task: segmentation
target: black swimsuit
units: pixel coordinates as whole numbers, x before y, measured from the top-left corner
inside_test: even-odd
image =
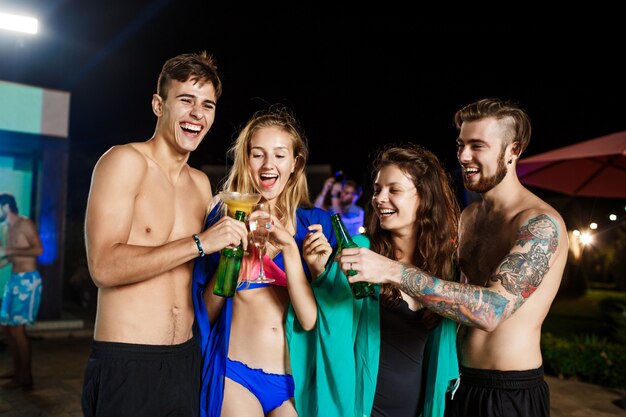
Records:
[[[449,397],[445,410],[445,416],[474,417],[491,416],[514,417],[550,417],[550,395],[549,388],[544,379],[543,368],[520,371],[504,371],[468,368],[460,366],[461,382],[453,397]]]
[[[423,308],[415,312],[409,309],[406,301],[402,300],[396,308],[391,309],[380,304],[380,324],[381,340],[379,369],[373,409],[370,417],[413,417],[418,415],[423,395],[422,384],[423,375],[422,368],[424,350],[429,332],[422,322]]]
[[[192,338],[186,342],[176,345],[147,345],[93,341],[91,353],[85,371],[81,404],[84,417],[99,416],[129,417],[144,416],[181,416],[194,417],[199,415],[200,375],[201,362],[199,344]]]

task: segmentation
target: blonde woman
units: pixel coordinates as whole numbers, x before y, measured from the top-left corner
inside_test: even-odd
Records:
[[[263,263],[267,274],[276,280],[271,283],[253,283],[241,286],[233,298],[216,297],[212,292],[217,257],[198,259],[194,274],[194,301],[204,360],[202,376],[201,416],[297,416],[293,399],[294,387],[285,335],[285,317],[291,305],[301,326],[307,330],[316,327],[317,307],[309,281],[324,271],[325,263],[336,244],[328,212],[313,207],[309,199],[305,169],[308,153],[304,137],[294,117],[288,109],[274,105],[268,110],[256,113],[243,128],[232,148],[233,166],[224,185],[225,191],[256,192],[262,195],[261,201],[270,203],[273,222]],[[207,225],[211,224],[223,211],[218,201],[208,218]],[[253,257],[244,257],[242,270],[256,269],[249,267]]]

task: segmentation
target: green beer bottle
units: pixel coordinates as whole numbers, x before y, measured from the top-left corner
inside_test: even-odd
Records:
[[[331,215],[331,220],[336,236],[338,242],[339,250],[358,247],[358,245],[354,243],[343,222],[339,213]],[[366,282],[350,283],[350,284],[354,297],[358,299],[364,298],[375,294],[373,284]],[[357,275],[357,271],[349,270],[347,275],[352,276]]]
[[[226,248],[222,249],[218,266],[217,277],[214,285],[213,292],[216,295],[224,297],[233,297],[236,291],[239,272],[244,251],[241,243],[239,246],[232,248]],[[245,221],[245,212],[238,210],[235,214],[235,218],[240,221]]]

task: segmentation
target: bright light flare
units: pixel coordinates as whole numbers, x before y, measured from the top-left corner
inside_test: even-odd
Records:
[[[34,18],[25,16],[14,15],[0,12],[0,29],[4,29],[14,31],[32,34],[36,34],[38,30],[38,20]]]
[[[594,223],[591,223],[589,227],[591,228],[589,229],[596,230],[598,227],[597,223],[593,222]]]
[[[610,213],[609,218],[612,221],[616,221],[617,219],[617,215],[613,214],[611,214]]]
[[[366,229],[364,228],[366,227],[360,226],[358,230],[360,234],[361,234],[365,233]]]
[[[593,236],[590,234],[585,232],[580,235],[580,240],[583,245],[587,245],[593,243]]]

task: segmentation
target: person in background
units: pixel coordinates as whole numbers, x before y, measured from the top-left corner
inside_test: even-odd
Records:
[[[495,98],[486,98],[469,104],[455,113],[454,120],[459,132],[457,140],[457,156],[462,168],[465,187],[469,190],[481,194],[482,199],[471,204],[463,210],[459,226],[459,262],[463,279],[461,283],[445,281],[422,266],[411,262],[390,260],[366,249],[349,249],[342,251],[341,268],[358,271],[349,281],[366,281],[391,285],[412,296],[432,311],[462,324],[459,336],[461,373],[459,388],[446,406],[446,416],[533,416],[550,416],[549,388],[544,379],[540,341],[542,324],[558,291],[568,254],[568,242],[565,224],[558,212],[523,186],[516,175],[516,162],[530,141],[531,127],[529,116],[516,104]]]
[[[322,188],[316,197],[314,202],[314,206],[325,210],[330,210],[332,206],[331,195],[339,194],[343,186],[343,171],[337,171],[334,176],[329,177],[325,180]]]
[[[329,177],[324,184],[314,203],[316,207],[331,211],[331,213],[339,213],[351,236],[361,234],[361,229],[364,223],[364,209],[356,204],[362,194],[362,190],[356,181],[350,179],[344,180],[338,180],[337,177]],[[328,202],[330,195],[330,204]]]
[[[212,199],[211,186],[207,175],[187,164],[191,152],[197,148],[213,124],[222,87],[214,59],[205,52],[178,55],[166,61],[158,78],[157,91],[152,98],[152,110],[157,118],[154,134],[149,140],[114,146],[101,156],[94,169],[86,212],[85,231],[88,266],[93,281],[98,288],[98,301],[92,349],[85,371],[82,398],[84,416],[197,416],[199,412],[200,372],[200,351],[192,330],[194,314],[191,292],[193,260],[231,245],[247,244],[247,232],[243,223],[225,217],[208,229],[200,232]]]
[[[296,381],[296,403],[300,417],[313,416],[357,416],[393,417],[442,416],[448,387],[459,376],[455,341],[456,323],[426,309],[417,298],[389,284],[381,285],[379,297],[354,300],[345,275],[334,261],[314,287],[319,312],[318,327],[312,332],[303,332],[295,327],[289,338],[293,370]],[[374,189],[367,233],[353,238],[355,243],[386,259],[420,265],[427,270],[451,280],[456,278],[455,258],[459,209],[448,175],[434,154],[419,146],[409,144],[401,146],[387,146],[380,150],[373,166]]]
[[[266,275],[276,280],[271,283],[243,283],[233,298],[223,298],[213,294],[218,256],[197,259],[194,273],[194,304],[204,359],[202,372],[201,415],[213,417],[244,416],[296,416],[294,401],[294,381],[291,373],[290,354],[285,339],[285,317],[288,310],[293,312],[302,328],[309,330],[317,325],[317,307],[309,282],[321,273],[336,244],[328,212],[314,207],[310,204],[305,168],[309,154],[304,135],[291,110],[281,105],[274,105],[253,115],[241,131],[230,151],[233,158],[233,165],[223,189],[243,193],[260,193],[262,202],[270,203],[273,222],[263,262]],[[250,244],[251,254],[243,258],[240,276],[242,282],[257,275],[259,269],[254,246]],[[225,209],[217,204],[208,216],[207,225],[219,219]]]
[[[26,330],[26,325],[34,324],[39,310],[42,291],[42,279],[40,274],[37,270],[37,257],[41,255],[43,251],[42,243],[34,223],[30,218],[20,215],[14,195],[5,193],[0,195],[0,224],[7,225],[7,233],[6,246],[0,246],[0,257],[12,264],[10,277],[5,286],[0,309],[0,324],[5,332],[7,343],[12,353],[12,368],[0,376],[9,380],[2,385],[3,389],[30,388],[33,384],[33,379],[31,365],[31,358],[32,354],[30,342]]]

